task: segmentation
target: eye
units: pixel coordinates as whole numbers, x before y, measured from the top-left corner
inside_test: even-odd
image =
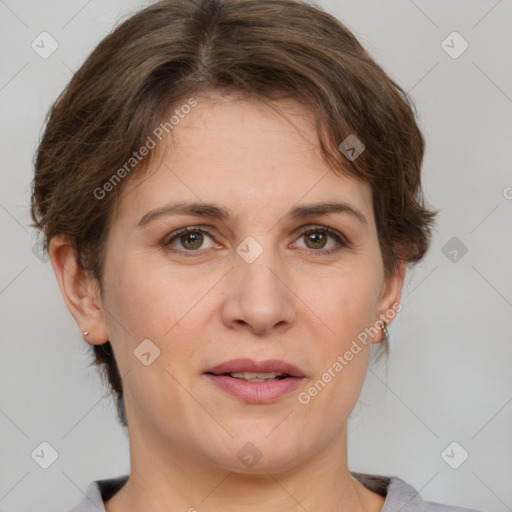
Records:
[[[306,249],[311,249],[315,255],[326,255],[334,253],[338,251],[343,247],[348,245],[342,234],[325,226],[316,226],[314,227],[302,232],[299,239],[305,238]],[[329,237],[335,241],[334,248],[324,250],[328,242]],[[292,246],[298,247],[295,242]]]
[[[206,247],[203,246],[205,239],[205,235],[212,240],[213,235],[206,230],[194,226],[190,226],[174,232],[167,236],[162,243],[164,247],[174,252],[189,252],[187,253],[199,252],[198,249],[209,249],[213,247],[213,243]],[[176,247],[175,243],[181,245],[175,251],[169,247]]]
[[[199,249],[207,250],[217,246],[213,241],[213,235],[207,230],[194,226],[189,226],[173,232],[168,235],[162,242],[163,247],[172,252],[181,253],[186,256],[199,256],[204,252]],[[328,255],[336,252],[349,245],[347,241],[342,234],[326,226],[314,226],[309,229],[304,231],[300,234],[299,239],[304,238],[306,242],[305,248],[294,243],[291,246],[295,248],[301,248],[310,249],[310,252],[315,255]],[[330,238],[334,242],[334,246],[329,249],[325,249]],[[210,243],[205,247],[205,237],[210,239]]]

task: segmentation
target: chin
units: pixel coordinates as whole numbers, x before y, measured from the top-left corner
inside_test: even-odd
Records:
[[[266,456],[263,454],[261,458],[251,466],[247,465],[239,460],[238,457],[233,458],[232,454],[226,454],[225,460],[219,461],[217,459],[216,464],[224,469],[240,475],[266,475],[286,472],[296,467],[299,461],[296,453],[276,454],[275,453],[270,456]]]
[[[297,466],[303,458],[307,458],[307,448],[303,446],[303,440],[298,439],[294,440],[290,433],[283,430],[280,437],[275,422],[271,428],[247,430],[239,435],[234,435],[234,432],[230,431],[234,436],[212,453],[208,450],[213,463],[226,470],[241,474],[251,475],[285,472]]]

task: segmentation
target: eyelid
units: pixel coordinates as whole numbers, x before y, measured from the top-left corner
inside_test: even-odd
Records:
[[[344,234],[335,229],[324,225],[317,224],[313,225],[303,226],[298,229],[299,233],[296,239],[299,239],[311,233],[322,231],[324,232],[337,243],[339,247],[332,249],[311,249],[305,248],[306,251],[319,256],[324,255],[333,255],[338,253],[341,249],[350,247],[350,243]]]
[[[313,224],[304,226],[298,228],[298,234],[302,236],[311,232],[318,231],[324,231],[329,234],[335,238],[339,237],[343,243],[348,244],[349,243],[345,235],[339,231],[335,229],[325,225],[317,224]]]
[[[219,235],[216,229],[210,226],[204,227],[197,225],[192,225],[181,228],[175,230],[167,234],[162,241],[162,245],[165,247],[169,246],[172,240],[190,232],[199,232],[208,236],[213,240]],[[183,251],[177,250],[177,252],[200,252],[200,250],[194,251]]]

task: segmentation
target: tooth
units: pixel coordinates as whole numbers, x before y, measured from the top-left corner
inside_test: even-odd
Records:
[[[249,379],[256,378],[258,374],[257,373],[249,372],[234,372],[230,373],[231,378],[232,377],[244,379]]]
[[[274,379],[281,374],[277,372],[264,373],[246,372],[233,372],[229,374],[231,377],[243,379],[250,381],[255,381],[259,382],[270,379]]]

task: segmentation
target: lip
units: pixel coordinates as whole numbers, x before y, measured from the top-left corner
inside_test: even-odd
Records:
[[[246,402],[263,404],[273,402],[293,391],[302,384],[305,378],[304,373],[296,366],[281,360],[267,360],[258,362],[251,359],[234,359],[217,365],[204,373],[210,380],[213,383],[225,392],[242,399]],[[265,382],[249,382],[242,379],[234,378],[224,374],[233,372],[245,372],[268,373],[275,372],[288,374],[289,377],[280,380]]]
[[[222,374],[236,372],[246,372],[267,373],[276,372],[290,375],[292,377],[303,378],[305,376],[301,369],[290,363],[281,360],[273,359],[261,361],[258,362],[248,358],[244,358],[242,359],[235,359],[221,363],[206,371],[205,373],[212,373],[217,375]]]
[[[304,381],[304,377],[290,377],[280,380],[265,382],[251,382],[223,375],[205,374],[209,379],[222,390],[243,400],[250,403],[260,404],[273,402],[296,389]]]

